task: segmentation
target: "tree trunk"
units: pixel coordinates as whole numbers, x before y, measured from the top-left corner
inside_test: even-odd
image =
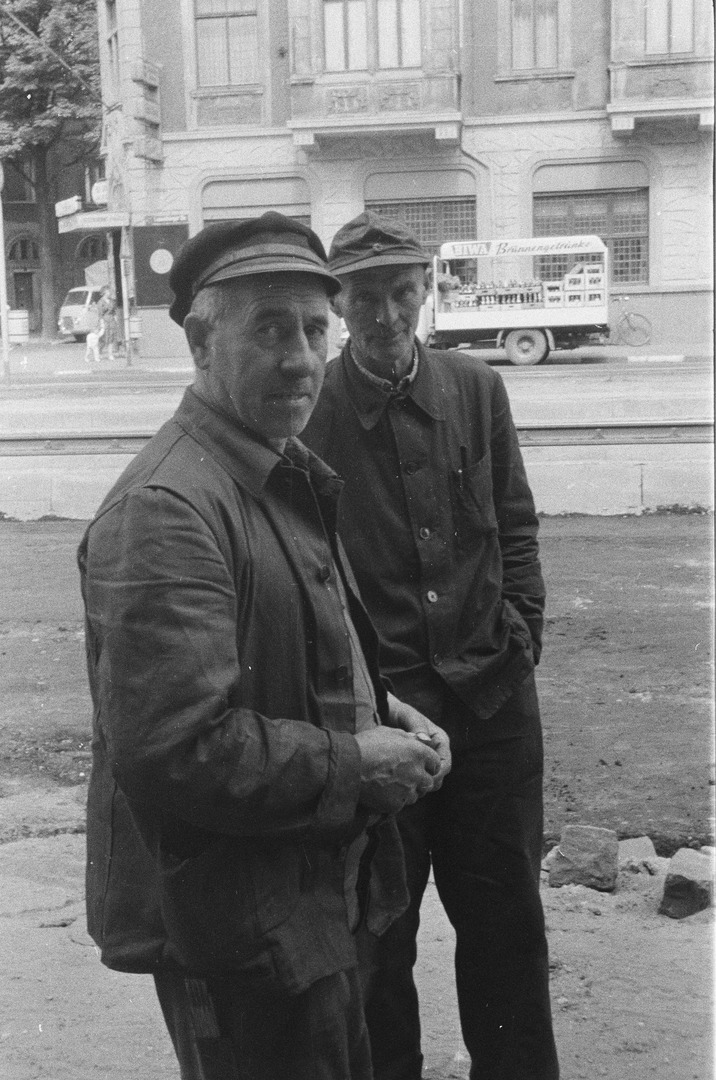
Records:
[[[53,339],[57,336],[57,317],[62,298],[57,296],[56,283],[58,276],[57,270],[60,257],[59,234],[54,207],[55,193],[49,177],[48,162],[50,151],[47,147],[39,146],[34,149],[35,173],[35,190],[41,241],[40,254],[42,316],[42,338]]]

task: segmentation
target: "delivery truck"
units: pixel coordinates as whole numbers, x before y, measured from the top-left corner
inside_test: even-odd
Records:
[[[504,347],[509,362],[521,366],[539,364],[551,351],[604,342],[608,339],[608,250],[600,238],[592,235],[560,237],[444,242],[433,262],[431,303],[433,315],[429,342],[436,348],[475,347]]]

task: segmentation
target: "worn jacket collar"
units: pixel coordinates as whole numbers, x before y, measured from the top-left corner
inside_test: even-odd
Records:
[[[340,356],[334,362],[342,365],[349,390],[349,398],[364,429],[369,430],[376,425],[394,395],[376,383],[364,376],[351,356],[349,344],[346,344]],[[444,420],[445,416],[438,383],[434,372],[432,359],[420,342],[415,339],[418,356],[417,375],[401,396],[410,399],[417,407],[434,420]]]
[[[213,456],[234,480],[257,497],[261,495],[275,470],[288,467],[303,468],[319,494],[335,498],[342,484],[334,472],[319,458],[296,438],[288,438],[283,455],[259,439],[247,429],[233,422],[206,402],[193,388],[188,387],[174,416],[174,421]]]

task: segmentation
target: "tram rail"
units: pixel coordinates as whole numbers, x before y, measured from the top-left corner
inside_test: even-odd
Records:
[[[648,444],[714,443],[714,426],[712,421],[696,420],[628,420],[560,424],[516,424],[520,446],[634,445]],[[100,432],[0,433],[0,457],[34,456],[38,457],[120,455],[134,455],[151,439],[151,432],[124,432]]]

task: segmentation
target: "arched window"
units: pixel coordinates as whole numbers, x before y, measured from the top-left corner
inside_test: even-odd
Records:
[[[82,239],[77,248],[75,259],[76,263],[82,268],[90,265],[93,263],[107,258],[107,243],[106,236],[99,234],[90,234]]]
[[[26,268],[35,268],[39,267],[39,243],[32,237],[27,235],[23,235],[13,239],[9,246],[8,257],[9,262],[15,269]]]

